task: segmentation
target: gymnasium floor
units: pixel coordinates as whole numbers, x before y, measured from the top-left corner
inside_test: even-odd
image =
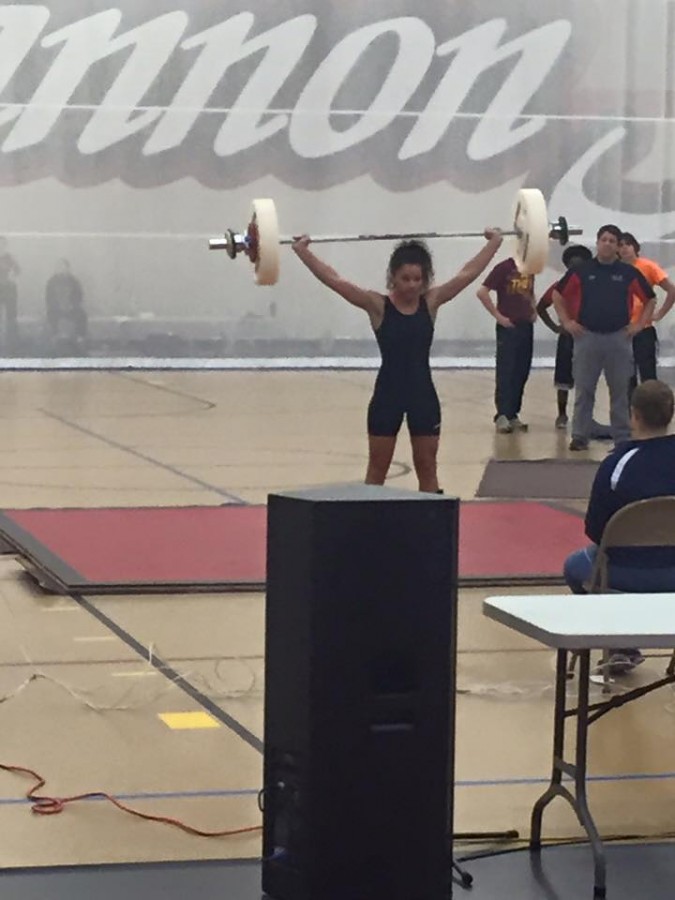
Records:
[[[32,768],[48,780],[44,793],[57,798],[92,791],[108,792],[144,811],[179,819],[203,831],[259,825],[256,794],[261,785],[263,596],[255,594],[87,597],[89,609],[69,598],[43,594],[10,555],[0,557],[0,764]],[[295,487],[362,479],[365,461],[365,410],[374,374],[369,372],[172,373],[142,374],[66,373],[3,373],[0,410],[4,424],[0,454],[0,507],[133,506],[264,502],[268,493]],[[526,836],[530,807],[546,779],[550,755],[553,661],[552,653],[481,617],[481,600],[499,590],[462,590],[460,598],[456,829],[461,832],[516,828]],[[30,779],[0,771],[0,866],[16,867],[259,856],[258,833],[209,839],[129,816],[101,799],[75,803],[56,816],[35,816],[23,798]],[[591,730],[591,805],[602,834],[656,835],[673,829],[675,698],[667,688],[604,718]],[[492,427],[493,372],[436,372],[445,417],[439,468],[446,493],[472,498],[488,458],[533,458],[566,455],[566,436],[553,429],[555,406],[550,372],[534,372],[528,387],[524,412],[530,433],[496,437]],[[159,657],[240,727],[232,728],[210,715],[196,699],[149,665],[131,646],[135,642]],[[555,803],[545,818],[547,837],[575,836],[581,831],[566,804]],[[405,435],[391,473],[396,485],[415,487]],[[649,660],[630,679],[635,685],[664,670],[665,660]],[[601,460],[607,446],[595,445],[591,454]],[[113,632],[93,611],[118,626]]]

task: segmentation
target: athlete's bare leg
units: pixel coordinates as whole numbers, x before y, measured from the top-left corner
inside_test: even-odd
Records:
[[[365,482],[366,484],[383,485],[385,481],[394,453],[396,442],[396,436],[381,436],[369,435],[369,455],[367,472]]]
[[[411,436],[411,441],[414,467],[416,472],[420,491],[431,492],[438,492],[439,488],[437,473],[437,456],[439,441],[439,436]]]

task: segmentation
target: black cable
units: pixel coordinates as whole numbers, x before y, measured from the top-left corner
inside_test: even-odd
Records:
[[[480,860],[523,851],[528,849],[529,839],[520,838],[512,841],[509,847],[494,848],[472,854],[463,855],[457,860],[461,863]],[[641,842],[651,842],[675,839],[675,832],[662,832],[655,834],[633,834],[613,835],[601,837],[601,841],[606,844],[630,841]],[[586,838],[554,838],[542,841],[540,845],[542,848],[553,847],[590,845],[590,841]],[[521,846],[512,846],[516,844]]]

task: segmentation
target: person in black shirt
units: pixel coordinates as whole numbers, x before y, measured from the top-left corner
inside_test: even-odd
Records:
[[[440,306],[452,299],[480,275],[490,262],[502,243],[501,233],[495,229],[485,229],[487,245],[450,280],[437,286],[432,286],[434,272],[431,255],[425,244],[419,241],[404,241],[396,247],[390,257],[387,274],[387,294],[362,288],[344,279],[330,266],[315,256],[309,247],[312,238],[306,235],[295,239],[293,249],[301,260],[319,281],[367,313],[381,352],[382,360],[368,412],[369,457],[365,482],[369,484],[384,484],[392,459],[398,433],[405,416],[410,434],[415,469],[421,491],[438,492],[437,455],[441,422],[440,406],[431,376],[429,359],[436,315]]]
[[[675,401],[672,389],[663,382],[651,380],[644,382],[634,390],[631,400],[631,424],[633,439],[625,443],[602,462],[594,479],[585,520],[585,533],[593,544],[568,556],[564,566],[564,577],[573,593],[585,593],[584,584],[590,577],[606,524],[618,510],[631,503],[650,498],[675,495],[675,436],[667,434],[674,414]],[[619,548],[609,551],[609,585],[611,589],[627,592],[675,592],[675,549],[664,547],[640,547],[636,548]],[[640,659],[631,659],[637,651],[618,651],[633,664]],[[627,666],[625,661],[614,659],[612,663],[616,671]]]
[[[589,442],[595,394],[600,375],[604,373],[610,396],[610,420],[615,446],[630,437],[628,388],[632,370],[632,337],[646,325],[652,315],[655,299],[654,291],[644,277],[636,268],[617,259],[617,252],[622,233],[616,225],[605,225],[598,230],[595,258],[567,271],[553,292],[553,301],[561,326],[574,338],[573,367],[575,398],[570,451],[587,450]],[[637,305],[643,304],[639,315],[634,315]]]

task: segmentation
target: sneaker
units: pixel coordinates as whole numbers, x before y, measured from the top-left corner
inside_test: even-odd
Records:
[[[613,439],[610,425],[603,425],[593,420],[591,425],[590,438],[597,441],[610,441]]]
[[[588,440],[581,438],[573,437],[569,445],[569,451],[583,451],[588,450],[589,444]]]
[[[566,430],[569,421],[567,415],[561,414],[556,418],[555,423],[555,428],[559,430]]]
[[[513,431],[528,431],[529,425],[521,421],[518,416],[516,416],[509,421]]]
[[[618,651],[611,654],[608,663],[608,670],[610,675],[613,676],[626,674],[631,671],[644,661],[644,657],[639,650],[630,650],[626,651]]]
[[[512,424],[505,415],[501,415],[496,418],[495,424],[495,428],[497,433],[504,434],[512,433],[514,429]]]

